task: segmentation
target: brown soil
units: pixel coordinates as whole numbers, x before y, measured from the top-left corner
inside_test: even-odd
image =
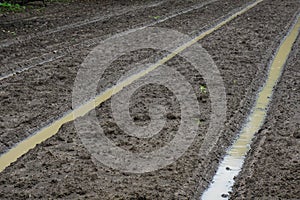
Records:
[[[111,36],[129,29],[142,26],[156,21],[155,16],[161,17],[175,13],[185,8],[190,7],[197,4],[186,1],[171,1],[167,0],[166,2],[154,7],[150,5],[156,5],[155,1],[144,7],[138,6],[134,9],[133,5],[123,8],[121,13],[120,8],[116,7],[114,10],[107,14],[105,12],[97,10],[93,12],[99,12],[100,14],[94,14],[91,18],[97,18],[102,19],[92,23],[84,24],[78,27],[69,26],[64,27],[65,31],[56,31],[62,28],[54,28],[50,25],[51,31],[41,30],[40,32],[27,28],[28,32],[15,40],[11,39],[2,43],[3,47],[2,54],[2,64],[0,70],[1,76],[20,68],[39,64],[52,57],[58,57],[76,49],[80,51],[84,48],[86,48],[85,42],[91,39],[98,38],[102,40]],[[213,13],[210,14],[209,19],[203,18],[197,24],[209,23],[211,18],[211,20],[216,19],[233,8],[243,4],[240,2],[247,2],[243,0],[234,5],[228,4],[225,7],[225,3],[213,4],[209,9],[223,9],[219,14]],[[64,22],[61,26],[69,24],[68,17],[64,16],[69,12],[64,12],[63,16],[58,16],[58,20]],[[80,19],[76,19],[75,22],[87,20],[83,17]],[[99,8],[99,6],[90,4],[91,8]],[[34,26],[36,26],[34,21],[28,22]],[[7,46],[7,44],[13,43],[14,45]],[[198,3],[204,2],[204,0],[200,0]],[[204,12],[206,8],[202,8],[202,12]]]
[[[0,151],[4,151],[23,139],[36,130],[48,124],[55,119],[71,109],[72,103],[71,94],[74,82],[79,66],[92,48],[93,47],[83,47],[76,51],[72,51],[62,58],[57,59],[49,63],[43,64],[3,81],[1,85],[3,100],[1,113],[4,113],[1,124],[4,128],[0,130],[1,140]],[[196,31],[209,24],[215,19],[228,13],[233,7],[230,6],[226,9],[218,4],[214,3],[211,8],[206,7],[199,11],[203,12],[208,8],[212,13],[210,18],[203,18],[208,14],[199,15],[198,26],[194,27]],[[237,1],[236,6],[241,5],[246,2],[244,1]],[[13,45],[8,48],[14,48],[15,52],[18,48]],[[12,59],[13,66],[15,67],[14,59]],[[217,15],[215,10],[221,12]],[[21,48],[24,53],[28,51]],[[185,18],[190,17],[186,13]],[[149,19],[147,14],[145,21]],[[221,2],[222,5],[227,2]],[[33,48],[25,46],[25,48]],[[67,45],[66,49],[70,48]],[[162,9],[166,7],[164,5]],[[30,53],[26,53],[28,56]]]
[[[103,166],[96,166],[76,133],[73,123],[68,123],[61,128],[58,134],[39,145],[3,171],[0,178],[0,199],[42,198],[51,199],[116,199],[187,199],[198,197],[208,185],[225,150],[230,145],[243,124],[254,102],[256,93],[264,81],[269,60],[289,26],[299,6],[299,1],[266,0],[201,41],[201,45],[209,52],[219,69],[225,83],[228,107],[226,124],[218,143],[208,157],[198,157],[198,150],[202,143],[203,137],[202,132],[206,130],[209,123],[210,102],[207,96],[196,92],[203,112],[199,133],[190,149],[177,161],[169,166],[157,171],[139,175],[120,172]],[[4,152],[37,130],[71,109],[71,94],[73,85],[79,66],[93,47],[87,47],[67,53],[63,57],[8,78],[1,81],[0,151]],[[1,63],[1,74],[5,74],[17,69],[15,64],[46,53],[50,53],[58,49],[64,49],[92,38],[107,36],[154,21],[148,16],[163,16],[202,1],[168,1],[154,8],[138,10],[81,27],[17,42],[1,49],[5,58]],[[133,151],[149,151],[169,141],[176,130],[178,122],[178,103],[171,98],[172,94],[164,87],[152,86],[138,92],[132,103],[132,116],[139,123],[147,123],[148,119],[140,103],[148,100],[143,97],[153,95],[165,100],[170,112],[166,128],[156,139],[145,141],[138,141],[124,135],[113,122],[108,100],[97,108],[100,123],[104,126],[105,134],[121,147]],[[193,35],[235,9],[246,4],[247,0],[228,0],[212,3],[203,8],[179,16],[159,24],[159,26],[178,30],[189,35]],[[124,58],[113,63],[107,76],[108,85],[117,80],[120,69],[129,70],[129,65],[153,54],[151,49],[129,54]],[[179,70],[195,88],[205,84],[200,74],[195,75],[188,63],[176,56],[166,64]],[[62,25],[71,22],[64,17],[69,14],[67,10],[62,11],[57,8],[58,18]],[[69,3],[71,17],[74,10],[81,8],[77,3]],[[78,18],[70,20],[86,19],[90,17],[77,10]],[[114,9],[116,2],[104,1],[109,8]],[[126,6],[142,5],[142,2],[134,1]],[[99,12],[91,2],[89,8],[95,13]],[[45,14],[54,15],[55,11],[46,9]],[[7,16],[8,22],[0,21],[7,24],[14,16]],[[46,17],[41,14],[41,18],[47,22]],[[35,32],[30,27],[28,33]],[[50,26],[43,31],[56,26]],[[28,21],[33,24],[37,22]]]

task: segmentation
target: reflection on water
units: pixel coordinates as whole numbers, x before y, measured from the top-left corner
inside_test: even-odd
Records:
[[[292,49],[292,47],[299,33],[300,23],[298,15],[296,22],[287,36],[283,41],[278,50],[271,65],[266,83],[258,95],[255,106],[246,124],[241,131],[239,137],[228,151],[224,159],[220,164],[216,174],[214,177],[210,187],[206,190],[201,198],[203,200],[207,200],[228,199],[228,192],[231,191],[231,187],[233,186],[234,182],[233,178],[239,173],[242,167],[245,157],[247,153],[250,148],[251,141],[255,134],[260,128],[264,121],[269,103],[270,103],[273,91],[273,89],[276,85],[280,77],[285,63]]]

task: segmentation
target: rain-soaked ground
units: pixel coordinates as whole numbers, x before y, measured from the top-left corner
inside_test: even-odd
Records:
[[[56,199],[199,199],[212,180],[226,151],[233,143],[243,128],[248,126],[247,121],[255,106],[259,94],[267,79],[270,67],[276,53],[294,23],[299,11],[300,4],[298,0],[283,1],[279,0],[249,1],[245,0],[205,1],[170,0],[160,1],[106,1],[82,1],[49,3],[46,8],[37,6],[28,11],[19,13],[5,13],[0,15],[0,24],[2,31],[0,35],[1,90],[0,147],[1,156],[0,199],[48,198]],[[197,103],[192,105],[200,111],[188,118],[184,118],[181,99],[175,95],[186,94],[184,88],[171,89],[164,80],[175,81],[172,75],[167,72],[154,73],[149,80],[159,77],[160,84],[151,83],[138,88],[131,96],[128,106],[130,122],[139,127],[150,125],[152,120],[149,108],[154,103],[165,108],[162,117],[165,121],[161,130],[157,133],[145,138],[127,134],[116,121],[114,102],[120,102],[111,98],[111,94],[84,109],[87,114],[79,119],[87,119],[91,116],[96,116],[97,124],[102,127],[103,135],[123,151],[136,155],[147,155],[166,146],[176,139],[182,123],[186,120],[196,126],[195,134],[184,153],[164,166],[142,173],[126,172],[98,161],[78,131],[77,123],[72,122],[76,115],[69,115],[74,105],[74,87],[83,63],[91,51],[104,40],[113,37],[118,38],[154,27],[158,30],[173,30],[189,36],[174,49],[156,49],[148,47],[127,52],[109,64],[102,75],[101,81],[96,84],[99,92],[111,87],[127,72],[137,79],[134,75],[145,71],[143,63],[160,63],[178,72],[185,82],[189,85]],[[251,151],[246,157],[245,164],[233,187],[232,199],[267,198],[295,199],[299,198],[299,137],[298,103],[299,95],[298,39],[292,49],[270,102],[266,118],[261,128],[255,136]],[[212,70],[197,71],[194,64],[180,55],[197,44],[202,46],[208,56],[217,68],[218,73],[214,72],[210,80],[206,74]],[[223,105],[224,121],[212,135],[207,135],[213,122],[216,105]],[[224,86],[225,104],[216,104],[215,99],[217,88]],[[174,34],[168,34],[161,44],[171,38],[176,41]],[[216,198],[228,198],[227,193],[220,192]],[[96,72],[84,78],[84,80],[92,79]],[[85,129],[87,134],[93,133],[93,129]],[[226,171],[233,171],[234,166],[229,166]],[[222,78],[222,82],[216,82],[218,75]],[[157,156],[158,161],[164,161],[164,157]],[[62,120],[64,116],[69,116],[68,120]],[[247,141],[243,147],[249,146]],[[93,112],[88,111],[95,107]]]

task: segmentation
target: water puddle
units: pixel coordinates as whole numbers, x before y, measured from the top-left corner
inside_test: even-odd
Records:
[[[274,58],[270,66],[268,77],[266,82],[264,86],[259,93],[257,99],[255,106],[252,111],[245,126],[241,131],[238,139],[234,143],[228,151],[224,159],[220,164],[218,169],[209,188],[206,190],[201,198],[203,200],[207,200],[228,199],[229,197],[228,192],[231,191],[234,182],[233,178],[240,172],[246,155],[250,148],[251,141],[253,138],[255,133],[259,130],[262,125],[264,121],[273,92],[273,90],[277,83],[281,75],[284,66],[294,43],[298,36],[299,32],[300,25],[299,14],[297,19],[293,26],[287,35],[284,39],[276,53]]]

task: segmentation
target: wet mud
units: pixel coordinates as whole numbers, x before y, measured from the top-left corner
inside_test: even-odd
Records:
[[[203,94],[197,88],[205,83],[201,74],[195,75],[190,65],[179,57],[175,57],[166,64],[177,69],[193,84],[203,113],[199,118],[199,132],[193,144],[181,158],[172,164],[160,170],[143,174],[136,174],[124,173],[93,162],[91,155],[83,145],[72,122],[63,126],[56,135],[31,150],[2,172],[0,179],[0,199],[46,198],[65,199],[100,199],[167,199],[188,199],[199,198],[213,176],[220,160],[242,126],[254,103],[257,92],[264,82],[269,62],[282,37],[286,32],[299,6],[299,1],[289,1],[271,0],[263,2],[199,42],[209,53],[218,67],[225,83],[228,110],[224,129],[221,137],[211,153],[206,157],[199,157],[198,152],[203,140],[203,133],[206,129],[209,123],[210,106],[209,93]],[[64,57],[1,81],[1,129],[0,142],[1,152],[5,152],[15,144],[62,114],[71,109],[71,94],[74,81],[80,64],[91,49],[85,48],[80,51],[73,52]],[[117,127],[112,118],[109,101],[102,104],[96,109],[100,123],[104,128],[106,136],[123,148],[135,152],[147,152],[159,147],[171,140],[177,129],[180,116],[178,109],[178,102],[172,98],[172,93],[164,87],[154,85],[140,89],[134,96],[131,107],[132,117],[137,124],[149,124],[149,118],[145,112],[145,106],[150,100],[145,97],[157,96],[168,109],[167,120],[167,126],[157,137],[149,140],[139,140],[127,136]],[[198,32],[206,26],[240,6],[245,5],[247,1],[235,1],[230,4],[226,1],[220,1],[210,5],[205,9],[187,13],[157,26],[171,28],[192,35]],[[107,73],[108,84],[112,84],[118,77],[118,73],[129,70],[131,64],[153,55],[156,51],[150,50],[127,54],[125,58],[116,61]],[[33,48],[25,57],[17,58],[11,57],[12,62],[18,62],[23,59],[38,55]],[[97,37],[103,33],[88,35],[89,31],[82,34],[81,41],[89,37]],[[115,20],[108,27],[107,33],[115,33],[115,27],[109,28],[119,20]],[[142,15],[137,19],[147,23],[148,16]],[[18,48],[18,44],[10,47],[13,53]],[[155,11],[164,14],[164,6]],[[194,23],[187,23],[190,19]],[[29,48],[24,44],[24,49]]]
[[[300,196],[299,188],[300,180],[299,146],[300,148],[299,133],[300,128],[299,107],[299,59],[300,53],[299,49],[300,41],[300,37],[294,46],[286,65],[281,78],[275,90],[271,105],[268,112],[264,125],[255,136],[254,142],[251,146],[251,151],[249,152],[241,174],[236,178],[236,182],[233,189],[234,189],[231,199],[259,198],[260,199],[298,199]]]

